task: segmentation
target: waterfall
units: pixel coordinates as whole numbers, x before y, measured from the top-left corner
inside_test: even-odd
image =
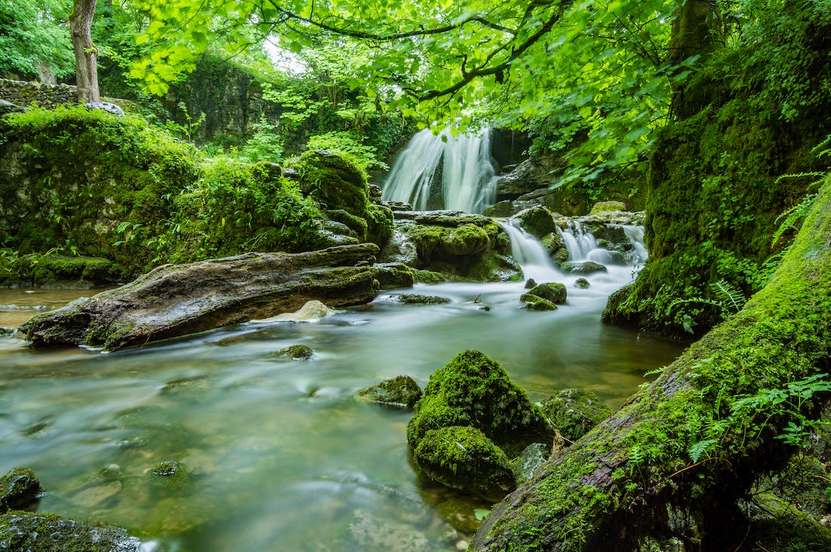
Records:
[[[383,196],[384,200],[411,203],[416,210],[426,210],[438,167],[442,162],[441,194],[444,208],[474,213],[480,212],[495,201],[495,171],[490,152],[490,132],[487,128],[476,134],[464,134],[455,136],[447,129],[435,136],[428,128],[414,135],[398,157],[383,186]]]
[[[641,264],[645,263],[648,257],[648,252],[645,245],[644,238],[644,229],[642,226],[626,225],[621,225],[626,235],[626,236],[633,248],[633,261],[637,264]]]
[[[532,278],[540,282],[550,281],[562,275],[555,267],[549,255],[542,243],[523,229],[514,220],[509,220],[500,224],[510,238],[512,257],[520,266],[526,279]]]

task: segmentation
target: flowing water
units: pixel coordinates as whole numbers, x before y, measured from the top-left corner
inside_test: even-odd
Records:
[[[465,134],[455,135],[448,129],[436,135],[428,128],[414,135],[406,147],[399,155],[383,186],[383,196],[385,200],[409,203],[417,210],[426,210],[435,190],[436,174],[441,166],[441,194],[442,204],[436,206],[446,209],[477,213],[493,203],[495,195],[495,169],[491,158],[490,132],[486,129],[476,134]]]
[[[358,389],[399,374],[409,374],[424,386],[431,373],[463,349],[478,349],[499,360],[536,401],[560,388],[578,386],[594,391],[612,406],[618,405],[644,381],[643,373],[668,363],[678,354],[678,346],[600,324],[600,314],[609,293],[633,278],[632,266],[609,266],[609,272],[590,276],[591,288],[574,288],[575,279],[554,269],[538,241],[506,222],[516,257],[537,281],[563,281],[568,287],[568,303],[553,313],[528,312],[519,308],[523,283],[451,283],[418,287],[412,292],[446,296],[452,303],[440,305],[401,305],[389,292],[367,306],[345,310],[314,323],[248,323],[141,350],[104,354],[77,349],[34,353],[16,339],[0,336],[0,471],[16,466],[32,466],[47,489],[39,510],[123,526],[150,542],[149,549],[183,551],[335,551],[450,550],[466,537],[449,524],[468,531],[480,505],[418,480],[408,461],[404,430],[410,414],[359,403],[352,396]],[[71,299],[65,292],[29,292],[3,291],[1,304],[51,305]],[[306,362],[275,359],[273,352],[298,342],[314,348],[315,356]],[[591,255],[586,234],[565,230],[574,257]],[[154,465],[172,459],[185,466],[172,481],[151,474]]]

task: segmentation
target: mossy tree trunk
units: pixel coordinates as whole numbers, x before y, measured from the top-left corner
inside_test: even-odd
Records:
[[[716,0],[680,0],[672,26],[672,32],[669,47],[669,58],[671,63],[677,65],[694,56],[702,56],[712,51],[715,44],[714,26],[718,10]],[[684,118],[694,113],[696,110],[687,109],[684,100],[684,83],[674,88],[671,109],[672,114],[678,118]]]
[[[760,473],[782,464],[793,450],[776,436],[800,416],[794,410],[763,401],[738,409],[740,399],[771,389],[787,390],[790,383],[831,369],[831,176],[823,187],[808,219],[768,285],[751,299],[740,313],[715,328],[664,370],[658,378],[631,398],[620,410],[556,458],[550,459],[537,476],[498,504],[476,537],[476,551],[529,550],[585,551],[633,549],[645,536],[674,535],[695,549],[733,550],[726,544],[743,536],[735,525],[736,502]],[[807,401],[802,407],[808,414],[819,405]]]
[[[97,66],[97,50],[93,42],[91,32],[96,6],[96,0],[75,0],[72,14],[70,18],[70,28],[76,64],[76,82],[79,101],[83,103],[100,101]]]

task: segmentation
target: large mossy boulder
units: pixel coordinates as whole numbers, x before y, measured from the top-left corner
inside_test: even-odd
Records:
[[[0,515],[0,550],[9,551],[46,552],[139,552],[142,548],[142,543],[138,538],[132,537],[123,529],[89,524],[64,518],[54,515],[15,511]]]
[[[414,464],[428,477],[444,485],[488,499],[499,499],[515,487],[515,479],[508,459],[517,456],[531,443],[551,443],[554,434],[543,414],[510,379],[502,367],[481,352],[468,351],[458,355],[432,375],[407,429],[407,439],[412,451]]]
[[[569,441],[574,442],[611,414],[611,410],[593,393],[577,389],[565,389],[552,396],[542,403],[541,408],[550,425]]]
[[[369,241],[382,246],[388,242],[393,233],[393,217],[391,209],[373,201],[366,173],[351,161],[339,154],[323,150],[312,150],[302,154],[298,165],[299,179],[302,193],[312,198],[325,209],[330,218],[346,225],[356,234],[361,241]]]
[[[510,252],[510,242],[502,227],[488,217],[447,211],[425,213],[411,212],[397,213],[396,217],[403,217],[397,226],[396,236],[400,243],[398,249],[412,250],[413,258],[406,261],[413,264],[414,268],[442,273],[463,279],[479,281],[499,281],[522,277],[520,269],[508,256]]]
[[[42,490],[40,483],[32,470],[25,468],[14,468],[3,475],[0,479],[0,513],[11,510],[27,508],[35,502]]]
[[[470,426],[450,426],[428,431],[413,451],[413,459],[424,474],[432,480],[454,489],[473,494],[488,500],[498,500],[513,489],[517,483],[507,455],[479,430]]]
[[[415,448],[428,431],[442,427],[464,425],[474,426],[510,454],[518,453],[528,445],[535,442],[549,442],[553,434],[540,410],[528,398],[524,391],[512,383],[508,375],[500,365],[479,351],[468,351],[458,355],[432,375],[416,408],[416,413],[408,425],[407,435],[410,446]]]

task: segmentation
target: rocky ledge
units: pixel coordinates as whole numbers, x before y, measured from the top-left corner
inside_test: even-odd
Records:
[[[256,319],[262,319],[297,310],[310,300],[320,300],[333,307],[368,303],[377,296],[381,280],[399,287],[412,283],[412,276],[402,268],[392,283],[390,266],[378,267],[372,265],[379,250],[374,244],[340,246],[306,253],[256,253],[179,265],[163,265],[126,285],[71,304],[58,310],[36,316],[22,327],[22,332],[35,347],[84,345],[115,350],[142,345]]]

